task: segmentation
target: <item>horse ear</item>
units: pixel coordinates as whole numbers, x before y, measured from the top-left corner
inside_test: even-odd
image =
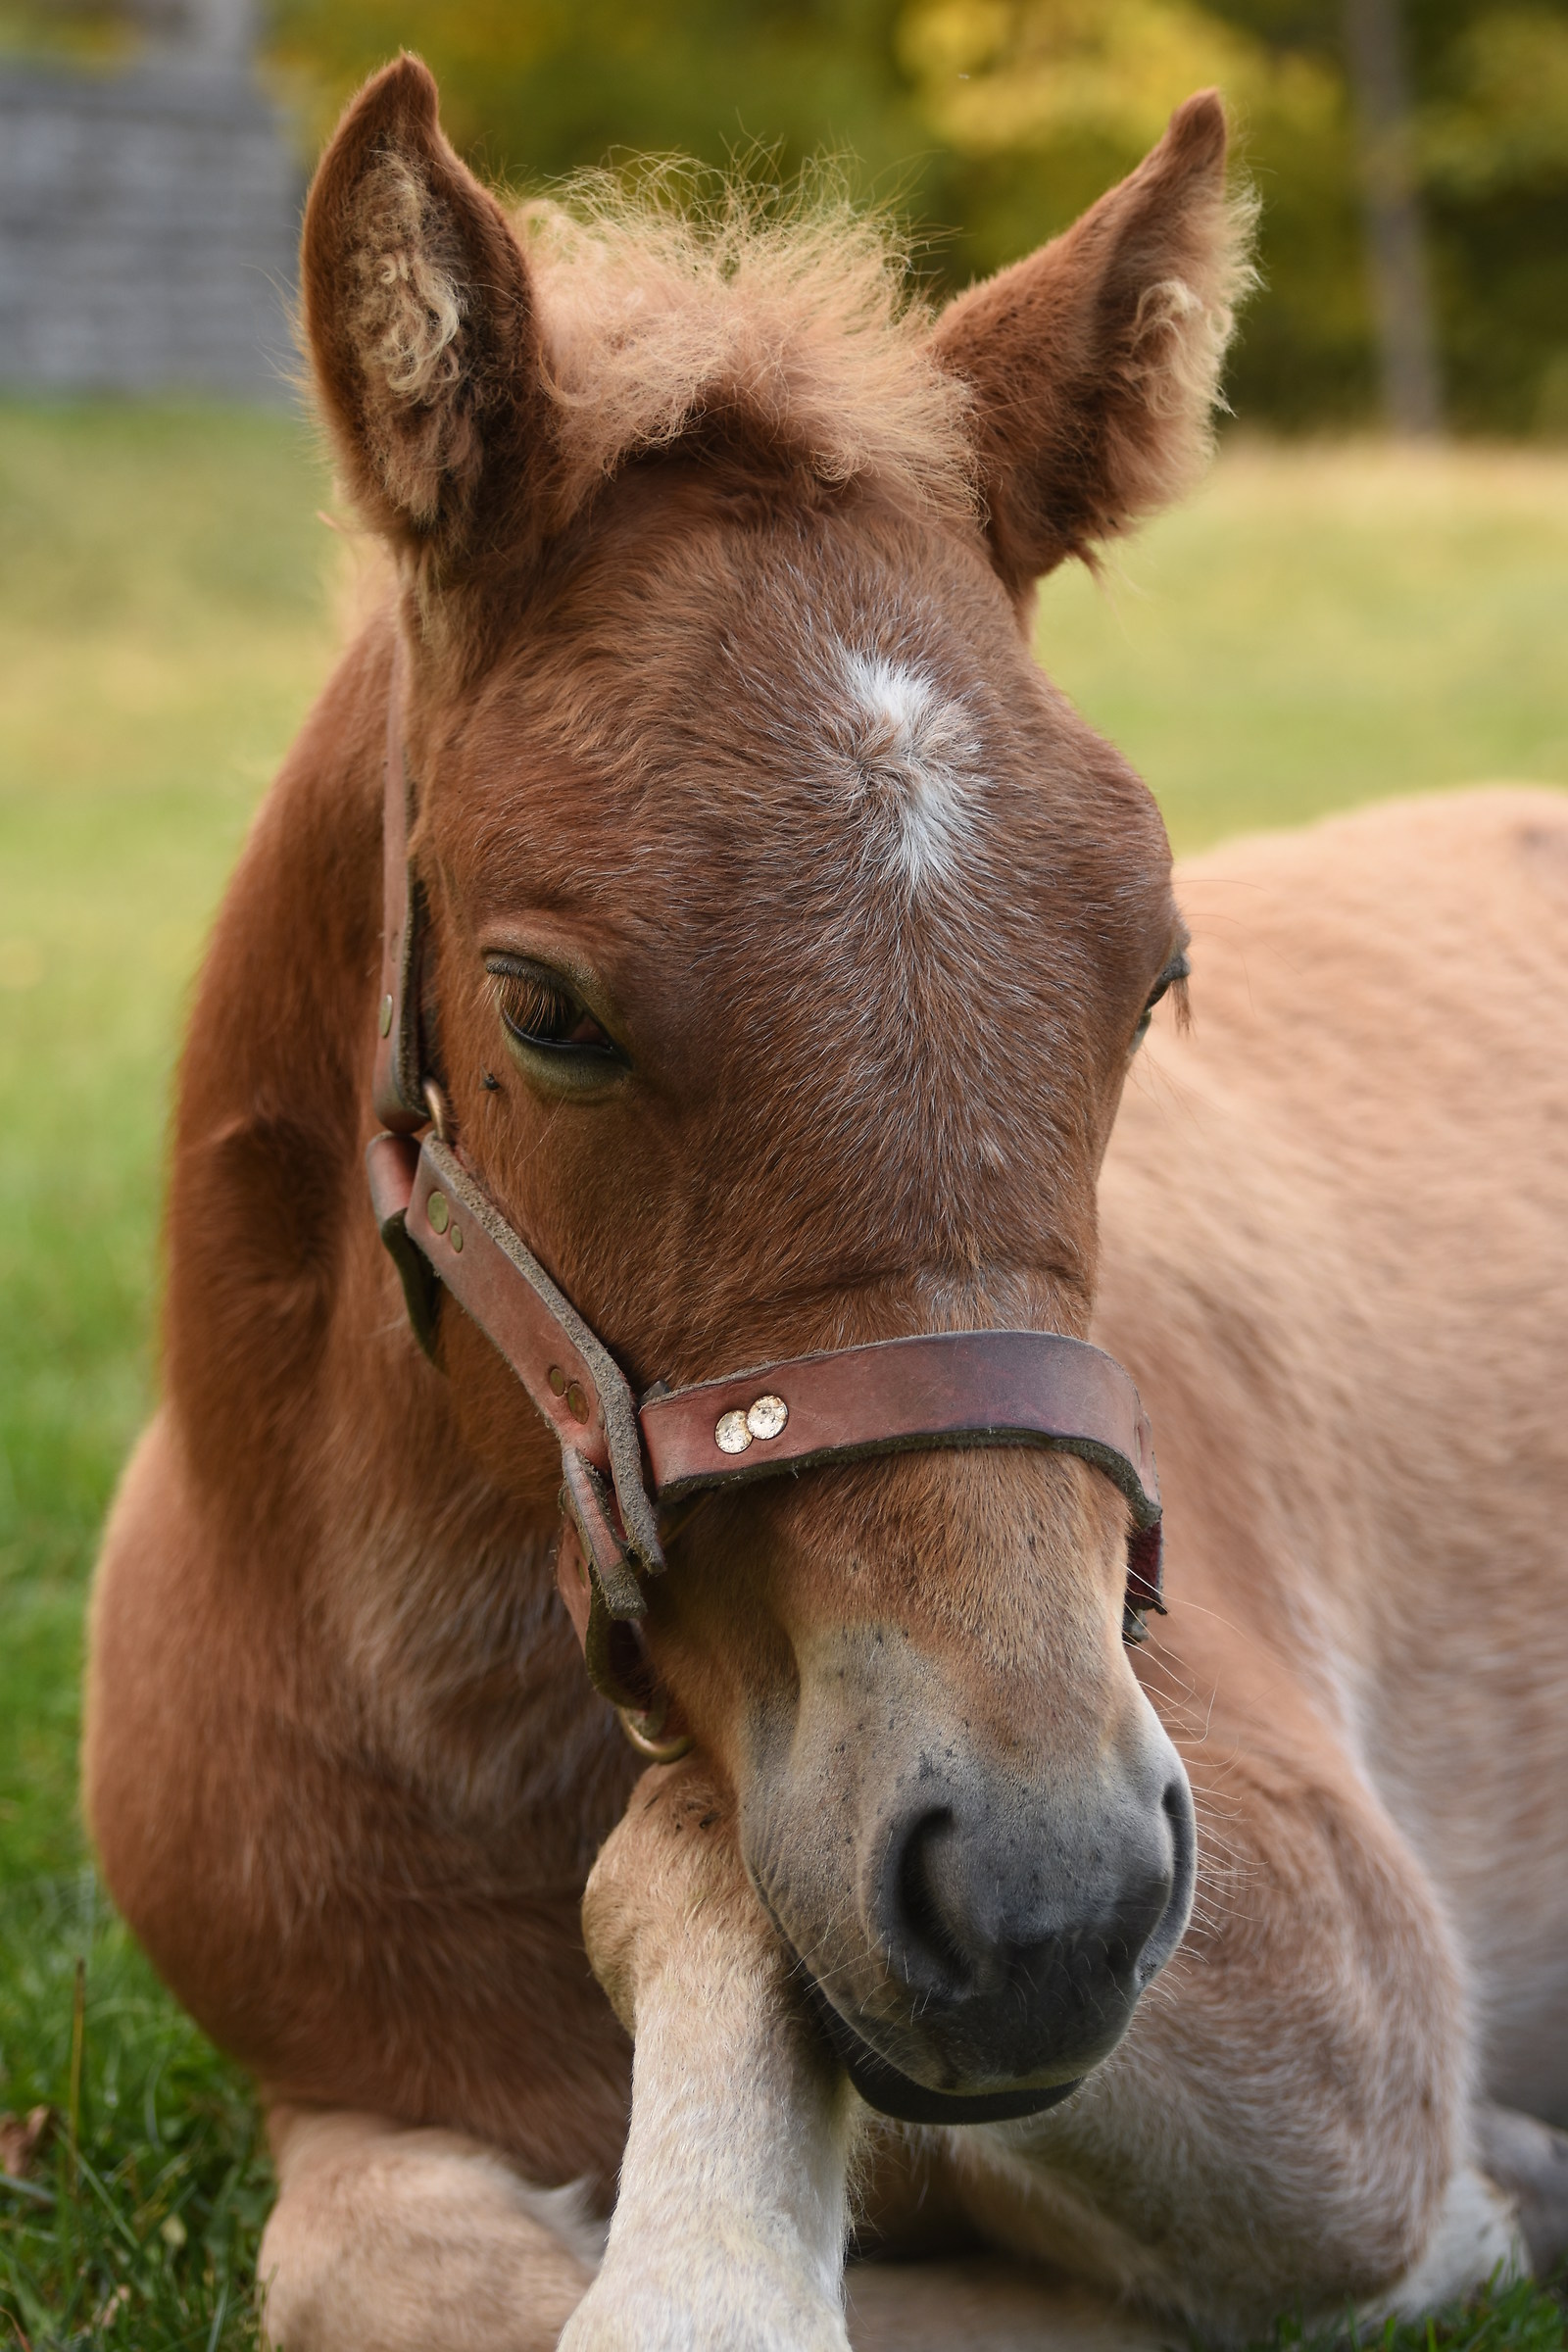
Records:
[[[367,83],[347,111],[314,177],[301,243],[304,324],[316,384],[354,500],[370,525],[450,569],[514,518],[516,496],[536,477],[548,433],[528,272],[521,250],[498,204],[459,160],[439,130],[436,83],[421,62],[405,54]]]
[[[1162,139],[1135,171],[1054,242],[952,301],[934,327],[934,354],[972,387],[974,430],[996,562],[1013,592],[1070,556],[1092,558],[1093,543],[1120,532],[1190,485],[1210,451],[1210,420],[1235,300],[1251,280],[1247,256],[1254,207],[1225,194],[1226,123],[1217,92],[1196,94],[1175,113]]]

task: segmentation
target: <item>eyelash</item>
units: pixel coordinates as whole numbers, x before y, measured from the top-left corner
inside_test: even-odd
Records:
[[[1173,989],[1182,990],[1190,976],[1192,967],[1184,951],[1162,972],[1148,1000],[1134,1032],[1132,1051],[1136,1052],[1148,1033],[1155,1006]],[[1183,1007],[1178,1005],[1178,1026],[1185,1018]]]
[[[528,1051],[618,1060],[623,1056],[574,993],[552,971],[523,963],[492,962],[487,965],[494,982],[497,1004],[504,1024],[513,1038]],[[586,1027],[590,1035],[572,1034]]]

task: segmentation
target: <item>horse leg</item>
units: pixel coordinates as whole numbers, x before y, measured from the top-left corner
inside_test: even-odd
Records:
[[[617,2203],[601,2271],[562,2336],[562,2352],[849,2352],[843,2311],[843,2266],[854,2100],[790,1990],[787,1958],[750,1885],[738,1851],[733,1808],[695,1762],[651,1770],[638,1785],[588,1884],[583,1917],[593,1968],[635,2040],[632,2111]]]
[[[272,2107],[268,2119],[280,2191],[261,2243],[258,2270],[266,2339],[280,2352],[549,2352],[593,2275],[604,2233],[585,2216],[576,2190],[532,2188],[500,2153],[453,2132],[400,2128],[377,2117],[342,2111]]]
[[[268,2118],[280,2185],[258,2264],[269,2342],[288,2352],[546,2352],[566,2326],[563,2351],[693,2352],[1157,2352],[1162,2336],[1087,2289],[1000,2259],[858,2264],[849,2272],[850,2327],[846,2337],[841,2283],[850,2101],[797,2010],[780,1949],[747,1883],[731,1838],[729,1810],[690,1768],[647,1775],[592,1880],[586,1914],[596,1965],[637,2034],[633,2121],[610,2249],[595,2286],[604,2236],[569,2190],[538,2191],[495,2149],[453,2132],[399,2128],[370,2115],[274,2106]]]
[[[1475,2118],[1478,2154],[1486,2175],[1512,2199],[1536,2276],[1547,2278],[1568,2253],[1568,2133],[1513,2109],[1484,2103]]]

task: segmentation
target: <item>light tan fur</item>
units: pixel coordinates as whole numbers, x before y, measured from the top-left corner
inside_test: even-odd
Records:
[[[547,378],[561,410],[562,448],[582,500],[636,453],[673,445],[699,416],[753,416],[768,433],[798,445],[821,479],[842,483],[872,474],[920,505],[967,514],[976,500],[975,462],[963,384],[932,361],[929,308],[910,296],[906,261],[888,227],[818,192],[788,203],[728,185],[694,209],[692,175],[675,170],[628,189],[608,174],[580,177],[565,200],[527,204],[517,218],[537,287]]]
[[[1568,2121],[1568,1875],[1555,1793],[1568,1774],[1568,1621],[1563,1614],[1568,1431],[1553,1407],[1568,1311],[1568,1185],[1543,1136],[1568,1130],[1568,1064],[1539,1052],[1533,1008],[1556,998],[1568,963],[1568,798],[1498,790],[1382,808],[1292,836],[1230,845],[1177,873],[1194,939],[1196,1026],[1160,1019],[1137,1068],[1102,1181],[1104,1255],[1096,1336],[1133,1367],[1162,1434],[1177,1599],[1143,1671],[1199,1788],[1204,1858],[1198,1925],[1122,2043],[1069,2106],[1019,2126],[949,2132],[940,2160],[983,2238],[1097,2283],[1110,2299],[1183,2310],[1214,2328],[1246,2310],[1261,2331],[1286,2246],[1310,2247],[1324,2275],[1404,2271],[1362,2314],[1418,2316],[1521,2258],[1507,2201],[1477,2168],[1491,2123],[1468,2104],[1482,2093]],[[1324,1825],[1340,1898],[1372,1905],[1376,1939],[1359,1947],[1332,1907],[1313,1917],[1276,1825],[1304,1811]],[[1032,2289],[1040,2340],[1074,2340],[1082,2317],[1045,2280]],[[1399,2031],[1410,1988],[1432,1980],[1436,1947],[1446,1953],[1444,2003]],[[781,2149],[808,2128],[806,2102],[776,2115]],[[1537,2145],[1538,2179],[1561,2164],[1554,2145]],[[684,2047],[702,2038],[702,2003],[692,2002]]]

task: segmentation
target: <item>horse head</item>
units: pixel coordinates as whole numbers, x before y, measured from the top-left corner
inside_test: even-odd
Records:
[[[1146,786],[1036,668],[1027,642],[1034,581],[1164,503],[1200,466],[1241,259],[1218,100],[1191,99],[1147,160],[1061,238],[933,315],[906,301],[879,233],[836,216],[719,213],[695,224],[659,198],[503,212],[444,142],[424,69],[404,58],[360,94],[321,165],[306,220],[303,292],[317,385],[351,497],[395,557],[404,673],[396,721],[413,784],[412,858],[423,918],[418,1006],[443,1124],[503,1213],[641,1394],[816,1350],[954,1330],[1088,1333],[1097,1286],[1097,1181],[1131,1057],[1158,997],[1186,974],[1165,832]],[[1123,1644],[1129,1505],[1090,1462],[1049,1448],[947,1446],[843,1462],[714,1493],[667,1528],[668,1573],[646,1583],[646,1658],[736,1792],[747,1867],[854,2073],[895,2110],[943,2118],[1043,2106],[1108,2051],[1186,1926],[1195,1870],[1191,1792]],[[435,1347],[465,1448],[530,1527],[552,1519],[561,1462],[552,1435],[474,1322],[444,1312]]]

